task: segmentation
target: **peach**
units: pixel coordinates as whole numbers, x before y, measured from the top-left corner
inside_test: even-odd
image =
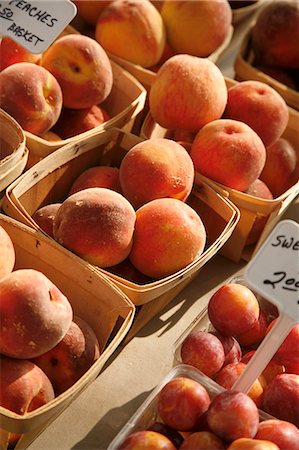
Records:
[[[117,167],[103,166],[95,166],[87,169],[82,172],[74,181],[69,192],[69,196],[81,190],[89,188],[98,187],[110,189],[120,193],[121,189],[119,177],[119,170]]]
[[[193,449],[202,450],[224,450],[225,447],[221,440],[214,434],[210,432],[206,431],[198,432],[193,433],[186,438],[181,446],[180,445],[180,450],[195,450]]]
[[[74,2],[77,7],[77,12],[80,17],[86,22],[90,25],[95,26],[100,15],[104,9],[112,0],[74,0]]]
[[[200,57],[207,57],[222,45],[229,33],[232,20],[232,12],[227,0],[179,1],[165,1],[161,9],[161,13],[165,26],[168,41],[177,53],[184,54],[189,54]]]
[[[195,367],[208,376],[212,377],[222,368],[225,359],[225,355],[222,343],[217,337],[210,333],[198,330],[195,330],[190,332],[181,345],[181,356],[182,362]]]
[[[255,439],[269,440],[277,445],[281,449],[286,449],[299,450],[299,431],[297,427],[293,424],[289,422],[281,420],[275,419],[268,419],[260,422],[257,433]]]
[[[229,364],[223,367],[217,375],[215,381],[222,386],[227,389],[231,389],[238,378],[241,374],[246,368],[246,364],[241,362],[237,363]],[[259,408],[262,404],[263,390],[264,392],[263,386],[264,382],[261,376],[259,379],[255,380],[253,384],[247,394],[254,402]]]
[[[178,377],[172,379],[166,383],[158,395],[157,410],[164,423],[177,430],[184,431],[193,430],[200,417],[208,408],[210,404],[210,398],[206,388],[198,382],[190,378],[182,377]]]
[[[247,395],[241,392],[230,390],[216,395],[210,405],[207,414],[207,418],[211,431],[217,435],[221,439],[232,441],[241,437],[253,438],[257,432],[259,421],[259,415],[257,407],[251,398]]]
[[[107,267],[115,265],[121,262],[129,255],[133,242],[133,235],[136,217],[135,211],[127,199],[120,194],[110,189],[104,188],[88,188],[75,193],[68,197],[62,204],[56,214],[53,226],[55,240],[68,249],[80,256],[87,261],[101,267]]]
[[[246,191],[249,187],[260,175],[265,164],[266,158],[266,149],[260,137],[246,124],[242,122],[230,119],[219,119],[211,122],[204,126],[197,134],[191,148],[191,156],[196,171],[209,178],[228,187],[241,191]]]
[[[224,365],[223,363],[224,366],[228,364],[234,363],[238,363],[240,360],[242,355],[242,351],[240,345],[236,339],[234,337],[230,336],[225,336],[220,333],[217,331],[211,331],[210,333],[214,335],[219,339],[223,346],[225,356]]]
[[[97,22],[95,34],[96,39],[103,47],[107,51],[116,56],[135,64],[145,67],[149,67],[155,65],[161,57],[164,49],[165,41],[165,33],[164,24],[160,14],[153,4],[148,1],[137,2],[132,0],[115,0],[108,5],[102,12]]]
[[[42,138],[51,142],[59,141],[63,139],[56,133],[51,130],[50,130],[39,136]]]
[[[158,71],[150,89],[149,96],[149,107],[152,117],[158,124],[167,129],[181,129],[196,132],[207,123],[220,118],[224,112],[227,100],[227,89],[223,75],[216,64],[205,58],[200,58],[185,54],[170,57],[161,67]]]
[[[194,179],[194,166],[189,154],[181,145],[171,140],[162,138],[152,138],[139,143],[131,148],[122,160],[119,171],[120,182],[123,194],[131,203],[136,209],[148,202],[155,199],[162,198],[173,198],[184,201],[187,199],[192,190]]]
[[[267,322],[265,313],[261,310],[260,311],[260,312],[258,320],[253,324],[251,328],[246,331],[235,336],[240,345],[245,346],[251,346],[259,344],[262,341],[266,334],[267,326]]]
[[[105,51],[97,41],[87,36],[78,34],[69,34],[59,38],[43,53],[40,64],[55,76],[61,87],[63,95],[63,106],[67,108],[76,109],[84,109],[101,103],[107,98],[111,91],[113,83],[113,75],[110,61]]]
[[[73,109],[63,108],[60,116],[58,120],[53,129],[62,139],[66,139],[72,137],[90,130],[92,130],[96,127],[101,125],[105,122],[110,118],[107,112],[101,107],[97,105],[90,106],[92,107],[77,110]]]
[[[6,357],[1,354],[0,363],[1,370],[0,385],[0,406],[20,415],[33,411],[54,399],[54,392],[50,381],[44,372],[32,362],[28,360],[24,360]]]
[[[131,262],[139,271],[152,278],[161,278],[174,273],[184,268],[201,255],[204,249],[206,240],[206,233],[203,222],[195,210],[187,204],[179,200],[171,198],[161,198],[147,203],[137,210],[133,245],[129,257]]]
[[[0,353],[16,358],[32,358],[40,355],[56,345],[65,335],[71,323],[73,316],[72,307],[68,300],[58,288],[42,273],[36,270],[30,269],[20,269],[14,271],[0,281],[0,313],[1,317],[0,330]]]
[[[212,296],[209,301],[208,308],[208,314],[211,322],[215,329],[224,335],[233,336],[249,330],[258,319],[260,311],[259,303],[253,292],[245,286],[237,283],[227,283],[219,288]]]
[[[180,446],[182,443],[184,439],[182,435],[176,430],[161,422],[156,421],[147,428],[147,430],[154,431],[158,433],[162,434],[168,438],[175,446],[176,448],[180,448]]]
[[[59,395],[70,387],[84,375],[84,374],[100,356],[99,344],[96,335],[88,323],[81,318],[74,316],[73,320],[67,332],[61,341],[54,347],[47,352],[31,360],[44,371],[50,380],[54,389],[55,394]]]
[[[299,363],[299,324],[295,324],[292,328],[287,336],[276,352],[274,356],[274,360],[284,365]],[[267,329],[267,333],[268,333],[276,321],[278,319],[274,319],[269,325]]]
[[[33,213],[32,218],[41,229],[51,237],[54,238],[53,231],[53,224],[55,216],[61,204],[62,203],[51,203],[41,207]]]
[[[57,121],[61,111],[62,105],[62,92],[60,86],[55,78],[49,71],[42,67],[32,63],[21,62],[12,65],[0,72],[0,102],[1,108],[14,117],[24,130],[28,131],[34,134],[41,135],[49,130]]]
[[[162,434],[158,433],[154,431],[146,430],[140,430],[142,431],[137,431],[133,433],[126,437],[122,443],[120,448],[123,450],[139,450],[137,449],[149,450],[153,449],[158,450],[176,450],[176,448],[172,442],[168,438]]]
[[[246,241],[246,245],[251,245],[257,242],[267,222],[269,216],[267,215],[261,216],[257,215],[253,223],[252,227],[249,233]],[[248,188],[245,193],[252,196],[268,200],[273,200],[273,196],[271,192],[265,183],[259,179],[256,179]]]
[[[252,47],[256,57],[257,63],[280,67],[298,69],[299,65],[298,31],[299,27],[299,6],[297,0],[291,0],[279,1],[267,3],[258,16],[252,31]]]
[[[285,373],[276,376],[265,388],[262,409],[277,418],[283,420],[293,423],[298,427],[299,425],[299,375]]]
[[[36,63],[40,60],[41,54],[36,54],[32,53],[20,45],[15,40],[8,36],[2,36],[0,43],[0,71],[11,65],[19,62],[23,62]]]
[[[227,450],[280,450],[278,446],[274,443],[268,440],[255,439],[249,438],[239,438],[241,439],[234,440],[229,446]]]
[[[288,373],[291,373],[299,375],[299,362],[295,361],[291,363],[288,362],[285,367],[285,371]]]
[[[273,144],[277,141],[285,130],[287,126],[289,118],[289,111],[286,102],[276,90],[265,83],[253,80],[239,82],[228,89],[228,100],[224,114],[226,118],[232,119],[243,122],[250,126],[259,136],[263,142],[265,146],[269,146]]]
[[[0,227],[0,280],[11,273],[13,271],[15,263],[15,254],[14,245],[9,234],[5,230],[1,225]]]
[[[280,138],[272,145],[266,148],[266,160],[265,165],[260,175],[260,179],[268,186],[274,197],[279,196],[292,186],[293,182],[292,175],[296,169],[297,157],[296,151],[292,144],[287,139]]]

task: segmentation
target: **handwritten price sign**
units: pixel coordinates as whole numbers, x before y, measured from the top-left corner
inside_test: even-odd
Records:
[[[12,38],[32,53],[40,53],[47,49],[49,46],[70,22],[76,14],[76,7],[70,0],[4,0],[0,1],[0,35],[4,36],[8,36]]]

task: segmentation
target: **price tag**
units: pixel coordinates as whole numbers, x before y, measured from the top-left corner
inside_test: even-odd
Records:
[[[277,306],[280,312],[297,321],[299,316],[299,225],[295,222],[291,220],[284,220],[279,223],[265,241],[254,257],[247,266],[245,273],[245,278],[247,282],[254,290]]]
[[[32,53],[40,53],[47,49],[54,40],[59,35],[75,16],[77,11],[75,4],[68,0],[0,0],[0,35],[10,37]]]

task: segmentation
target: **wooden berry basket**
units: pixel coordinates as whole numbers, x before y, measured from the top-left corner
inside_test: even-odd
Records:
[[[72,183],[78,175],[88,168],[97,165],[109,165],[118,167],[126,152],[142,139],[118,129],[112,129],[90,137],[78,143],[65,146],[43,160],[30,169],[6,190],[2,207],[7,214],[33,227],[38,228],[31,216],[40,207],[48,203],[60,201],[66,197]],[[228,239],[236,225],[239,218],[239,211],[231,202],[220,195],[207,184],[203,182],[201,185],[197,185],[189,199],[188,203],[199,212],[207,230],[208,242],[204,251],[193,263],[176,273],[162,279],[144,284],[138,284],[111,273],[103,269],[97,269],[110,278],[131,300],[136,305],[143,305],[138,315],[143,324],[156,314],[159,310],[173,299],[198,273],[205,263],[211,259]]]
[[[31,268],[43,272],[68,298],[73,308],[74,313],[86,321],[93,329],[99,341],[101,353],[100,357],[82,377],[69,389],[44,406],[23,416],[14,413],[0,406],[0,447],[5,449],[10,432],[24,434],[15,448],[20,449],[26,448],[28,444],[75,399],[100,373],[103,366],[122,341],[131,326],[134,315],[135,307],[126,296],[105,277],[92,266],[60,246],[54,241],[38,231],[0,213],[0,226],[4,228],[11,238],[16,252],[16,264],[14,270],[21,268]]]
[[[240,81],[249,80],[254,80],[263,82],[274,88],[285,100],[288,105],[294,109],[299,110],[299,92],[289,87],[253,66],[255,56],[252,47],[251,42],[252,28],[254,24],[252,25],[245,35],[242,42],[234,63],[235,75],[236,80]]]
[[[222,254],[233,261],[237,262],[241,259],[248,261],[276,224],[286,209],[299,193],[299,180],[289,189],[278,197],[272,200],[261,199],[227,187],[215,182],[210,179],[197,173],[195,183],[202,183],[203,181],[208,184],[223,197],[230,199],[240,212],[240,218],[233,232],[231,237],[220,250]],[[289,140],[298,150],[299,134],[299,113],[293,109],[289,107],[289,121],[283,137]],[[146,117],[141,129],[141,138],[146,139],[154,137],[163,137],[167,136],[168,131],[157,124],[149,113]],[[268,216],[267,222],[259,239],[256,244],[246,246],[246,241],[257,217],[262,217]],[[238,83],[237,81],[225,78],[226,84],[228,88]]]
[[[18,123],[8,114],[4,110],[0,109],[0,198],[3,190],[22,173],[26,165],[28,158],[28,150],[26,147],[25,136],[24,132]]]

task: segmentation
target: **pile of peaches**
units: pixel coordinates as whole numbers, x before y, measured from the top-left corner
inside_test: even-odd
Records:
[[[89,130],[109,120],[109,114],[102,105],[112,90],[113,82],[113,74],[110,61],[105,51],[98,42],[87,36],[76,34],[70,34],[59,37],[43,54],[35,54],[31,53],[9,37],[3,37],[0,42],[0,107],[17,120],[21,127],[25,130],[50,141],[65,139]]]
[[[0,406],[20,415],[28,413],[46,404],[64,392],[80,379],[83,375],[100,356],[99,344],[95,333],[87,322],[73,313],[72,305],[68,299],[46,275],[36,269],[14,269],[16,256],[13,243],[8,233],[0,226],[0,368],[1,372],[0,381]],[[9,444],[13,445],[20,436],[11,433]]]

